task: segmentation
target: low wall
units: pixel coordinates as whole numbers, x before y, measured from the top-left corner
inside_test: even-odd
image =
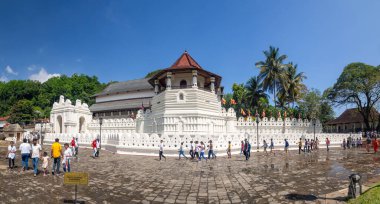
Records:
[[[106,133],[101,136],[102,145],[108,150],[113,152],[143,155],[157,154],[159,142],[163,139],[165,146],[165,151],[176,155],[180,144],[182,141],[184,144],[185,150],[189,150],[190,141],[202,141],[206,143],[210,140],[213,141],[215,151],[224,155],[227,148],[228,141],[231,141],[234,152],[238,153],[240,148],[241,141],[247,138],[250,142],[253,150],[257,150],[257,134],[244,133],[212,135],[170,135],[162,134],[164,135],[139,133],[124,133],[120,134],[116,133]],[[262,149],[263,141],[265,139],[268,143],[272,137],[276,149],[283,149],[284,145],[284,139],[288,139],[291,148],[296,148],[298,144],[299,138],[314,139],[314,138],[314,134],[295,134],[286,133],[282,134],[264,134],[258,135],[260,149]],[[77,137],[80,146],[90,146],[92,141],[96,138],[100,138],[100,135],[81,133],[83,134],[56,134],[50,133],[45,136],[44,143],[52,143],[55,138],[59,138],[61,143],[69,143],[73,137]],[[341,134],[317,133],[315,137],[319,139],[321,147],[323,147],[325,143],[325,138],[329,138],[332,146],[339,146],[345,138],[351,137],[355,139],[357,138],[361,138],[361,134]]]

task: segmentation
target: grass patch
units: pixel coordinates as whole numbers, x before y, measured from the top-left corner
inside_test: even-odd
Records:
[[[358,198],[349,200],[348,203],[351,204],[380,204],[380,183],[378,183],[366,191],[360,196]]]

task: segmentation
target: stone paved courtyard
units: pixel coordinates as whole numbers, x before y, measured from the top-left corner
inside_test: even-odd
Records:
[[[348,150],[332,149],[328,154],[324,148],[315,153],[298,155],[297,151],[291,151],[289,155],[284,155],[284,152],[277,152],[276,156],[268,156],[263,153],[253,152],[250,161],[246,162],[242,157],[235,155],[229,160],[225,157],[218,157],[217,160],[197,162],[171,157],[161,162],[155,157],[120,155],[102,151],[99,159],[90,158],[91,150],[81,148],[79,161],[73,162],[72,171],[89,172],[90,182],[88,186],[79,186],[78,198],[89,203],[306,203],[316,203],[321,202],[316,200],[306,201],[302,199],[293,199],[290,194],[305,195],[313,195],[322,200],[326,194],[348,187],[348,176],[353,172],[362,173],[364,181],[380,175],[380,156],[366,153],[364,149],[360,150],[354,149]],[[19,154],[16,161],[18,168],[12,171],[7,170],[7,161],[5,157],[5,147],[1,147],[0,174],[0,203],[63,203],[63,199],[73,199],[74,186],[63,186],[63,176],[51,176],[43,177],[41,174],[34,178],[31,169],[25,173],[20,173],[21,160]],[[47,151],[50,147],[44,147]]]

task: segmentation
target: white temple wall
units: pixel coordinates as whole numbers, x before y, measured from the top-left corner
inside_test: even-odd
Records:
[[[234,150],[238,150],[240,147],[241,141],[247,138],[252,143],[252,151],[257,150],[257,134],[244,133],[230,134],[203,135],[197,134],[163,134],[129,133],[117,133],[110,131],[102,132],[102,145],[110,147],[120,153],[139,150],[141,150],[147,154],[156,153],[160,140],[163,140],[165,145],[165,150],[177,151],[181,142],[183,141],[187,152],[189,149],[190,141],[202,141],[206,143],[210,140],[212,140],[215,146],[215,151],[219,154],[225,154],[228,143],[230,140]],[[305,134],[259,134],[259,149],[262,150],[263,140],[265,140],[269,143],[270,139],[273,138],[275,148],[282,150],[284,147],[284,139],[287,138],[291,146],[296,147],[300,138],[313,139],[314,135],[309,133]],[[66,134],[60,134],[48,133],[45,138],[45,142],[52,143],[55,138],[59,138],[61,143],[69,143],[73,137],[77,137],[81,147],[90,147],[92,140],[99,138],[99,134],[88,133]],[[348,138],[350,136],[355,139],[357,138],[361,138],[361,134],[335,134],[317,133],[315,136],[319,139],[321,147],[325,147],[325,140],[327,136],[330,140],[332,146],[340,146],[344,138]]]

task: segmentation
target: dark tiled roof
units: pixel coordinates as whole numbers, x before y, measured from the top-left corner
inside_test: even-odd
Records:
[[[89,108],[91,112],[98,112],[115,110],[119,110],[132,109],[141,108],[141,107],[143,103],[144,107],[148,107],[151,103],[151,98],[142,98],[140,99],[132,99],[126,100],[114,101],[99,103],[94,104]]]
[[[4,127],[3,132],[22,132],[24,131],[19,124],[9,124],[9,125]]]
[[[364,122],[364,120],[357,108],[351,108],[353,109],[348,109],[343,112],[339,117],[326,123],[328,125],[341,124],[356,123],[360,123]],[[373,109],[371,113],[373,118],[377,121],[378,120],[379,112],[378,114],[377,110]]]
[[[102,92],[94,95],[95,96],[99,96],[113,94],[119,93],[136,91],[147,90],[153,90],[153,89],[152,85],[149,84],[148,79],[144,78],[145,79],[128,80],[130,81],[111,83],[113,84],[108,85]]]

